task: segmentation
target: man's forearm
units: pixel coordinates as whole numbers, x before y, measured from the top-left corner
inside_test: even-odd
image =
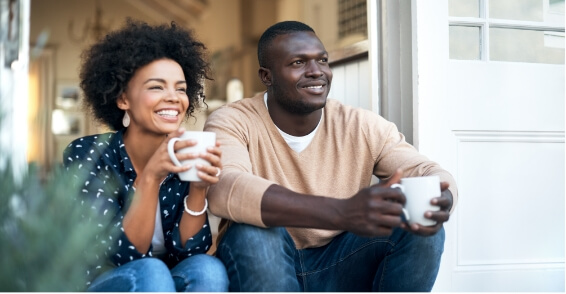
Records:
[[[261,204],[261,216],[264,224],[270,227],[275,226],[296,227],[326,229],[338,229],[340,214],[338,208],[341,200],[332,198],[300,194],[278,185],[273,184],[265,192]]]

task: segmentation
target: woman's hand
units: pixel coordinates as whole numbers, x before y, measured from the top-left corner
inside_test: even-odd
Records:
[[[180,128],[166,137],[151,157],[144,168],[143,167],[142,175],[138,175],[137,181],[139,180],[140,176],[161,183],[169,173],[180,173],[189,170],[192,166],[176,166],[172,161],[168,153],[167,146],[170,140],[176,137],[180,137],[185,132],[184,128]],[[175,151],[193,146],[197,143],[192,140],[181,140],[175,143]],[[193,158],[195,157],[188,154],[175,153],[180,161]]]
[[[200,154],[197,156],[210,162],[210,166],[198,164],[196,166],[198,172],[197,174],[202,181],[200,182],[193,182],[190,184],[200,188],[206,188],[211,185],[217,183],[222,172],[222,167],[221,158],[222,152],[219,147],[220,147],[220,143],[217,141],[214,147],[208,147],[206,152]]]
[[[191,159],[200,158],[210,162],[210,166],[198,164],[194,167],[198,170],[197,174],[202,181],[200,182],[192,182],[191,187],[204,189],[210,185],[215,184],[218,180],[222,169],[220,143],[217,141],[214,147],[208,147],[207,151],[199,154],[189,153],[178,153],[177,151],[197,144],[196,140],[178,140],[174,145],[175,155],[180,162]],[[148,177],[153,180],[161,182],[169,173],[179,173],[187,171],[194,166],[188,165],[179,166],[175,165],[169,156],[167,148],[168,142],[174,138],[179,137],[185,132],[184,127],[170,134],[161,144],[147,163],[143,171],[143,176]]]

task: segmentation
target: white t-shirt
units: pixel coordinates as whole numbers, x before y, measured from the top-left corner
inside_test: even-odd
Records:
[[[310,133],[304,136],[294,136],[286,133],[281,130],[276,126],[276,127],[280,133],[291,149],[299,153],[305,149],[309,145],[313,138],[320,124],[320,121],[322,121],[322,116],[321,119],[314,130]],[[268,108],[267,103],[267,91],[264,95],[264,101],[267,109]]]
[[[160,209],[160,205],[159,200],[157,204],[156,217],[154,231],[154,233],[152,239],[152,253],[155,257],[156,256],[166,253],[166,249],[164,243],[164,236],[162,224],[161,219]]]
[[[158,200],[155,219],[154,231],[151,244],[152,244],[152,255],[154,256],[158,256],[163,254],[166,253],[166,249],[164,243],[164,236],[160,212],[160,204]],[[135,186],[134,188],[133,186],[134,191],[136,190]]]

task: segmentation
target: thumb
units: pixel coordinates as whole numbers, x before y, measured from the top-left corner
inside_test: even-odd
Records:
[[[397,169],[394,173],[384,184],[384,186],[390,186],[396,183],[399,183],[402,176],[402,172],[401,169]]]

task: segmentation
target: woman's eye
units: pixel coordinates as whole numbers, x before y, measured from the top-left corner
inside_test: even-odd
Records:
[[[160,90],[163,88],[160,86],[151,86],[150,89],[153,90]]]
[[[177,91],[184,92],[186,92],[186,89],[184,88],[178,88]]]

